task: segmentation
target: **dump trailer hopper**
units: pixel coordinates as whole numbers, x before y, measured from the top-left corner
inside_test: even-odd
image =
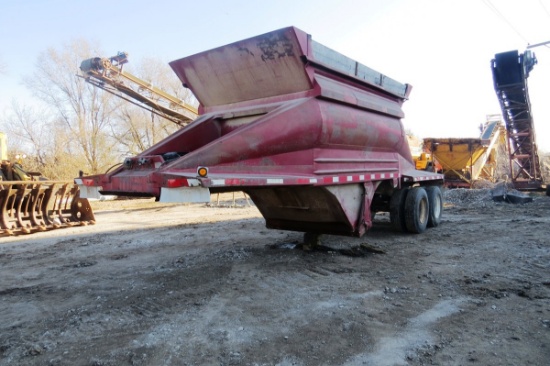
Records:
[[[471,188],[477,180],[485,180],[494,182],[497,168],[497,155],[499,147],[504,147],[505,141],[505,133],[503,125],[500,121],[488,121],[485,125],[483,130],[479,138],[428,138],[424,139],[424,147],[428,149],[438,161],[442,168],[442,172],[445,177],[445,186],[452,188],[462,187],[463,188]]]
[[[360,236],[372,225],[372,212],[393,210],[392,219],[396,227],[415,232],[422,232],[428,224],[437,225],[441,211],[441,195],[437,187],[443,183],[443,176],[415,170],[405,133],[400,120],[403,116],[401,105],[408,97],[411,88],[365,66],[312,40],[311,36],[296,28],[289,27],[174,61],[169,64],[185,86],[191,89],[200,103],[198,119],[139,155],[125,159],[121,167],[107,174],[84,177],[80,180],[82,193],[92,197],[95,193],[155,197],[160,201],[183,202],[208,202],[212,192],[245,191],[253,200],[264,217],[268,227],[316,233],[329,233]]]

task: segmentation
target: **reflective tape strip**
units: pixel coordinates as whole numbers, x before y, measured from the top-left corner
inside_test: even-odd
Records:
[[[226,185],[225,183],[225,179],[212,179],[211,181],[213,186],[218,185],[222,185],[220,186]]]
[[[187,179],[188,185],[190,187],[196,187],[201,185],[201,182],[197,179]]]
[[[316,178],[235,178],[202,180],[204,186],[252,186],[275,185],[326,185],[339,184],[356,183],[400,178],[400,173],[372,173],[367,175],[363,174],[359,175],[331,176],[327,176]],[[438,180],[443,179],[443,175],[429,176],[411,177],[413,181]],[[189,179],[189,186],[199,186],[201,181],[197,179]]]
[[[444,178],[444,176],[440,174],[436,174],[438,175],[428,176],[413,177],[413,181],[420,181],[437,180],[443,180]]]

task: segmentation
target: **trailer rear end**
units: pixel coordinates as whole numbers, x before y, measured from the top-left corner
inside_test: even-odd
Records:
[[[211,192],[244,191],[250,196],[264,217],[269,228],[342,235],[361,236],[371,227],[374,212],[387,210],[394,226],[403,231],[422,232],[429,226],[437,226],[441,217],[443,175],[416,170],[401,121],[403,117],[402,104],[408,98],[411,88],[316,42],[308,34],[294,27],[288,27],[174,61],[170,65],[185,87],[190,88],[200,102],[198,119],[139,155],[125,159],[121,167],[109,173],[80,178],[81,194],[90,197],[100,193],[128,196],[151,197],[168,202],[209,202]]]

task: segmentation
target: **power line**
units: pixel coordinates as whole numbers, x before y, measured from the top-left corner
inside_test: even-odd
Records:
[[[529,44],[529,42],[526,37],[524,37],[504,15],[492,4],[490,0],[483,0],[484,4],[495,14],[503,21],[521,38],[528,44]]]
[[[548,17],[550,18],[550,13],[542,1],[543,0],[539,0],[539,3]]]
[[[543,42],[536,44],[532,45],[528,45],[528,49],[537,47],[542,46],[543,46],[546,48],[550,48],[550,41],[545,41],[547,42]],[[550,13],[544,4],[542,0],[539,0],[539,4],[542,8],[547,16],[550,18]]]

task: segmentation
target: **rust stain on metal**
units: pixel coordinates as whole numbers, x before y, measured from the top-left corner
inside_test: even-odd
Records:
[[[261,57],[263,61],[274,60],[289,56],[295,56],[292,43],[285,35],[281,34],[274,34],[267,36],[260,40],[257,45],[260,49],[262,53]]]
[[[242,53],[245,53],[253,57],[254,57],[254,53],[249,50],[248,48],[244,47],[239,47],[238,50],[239,51]]]

